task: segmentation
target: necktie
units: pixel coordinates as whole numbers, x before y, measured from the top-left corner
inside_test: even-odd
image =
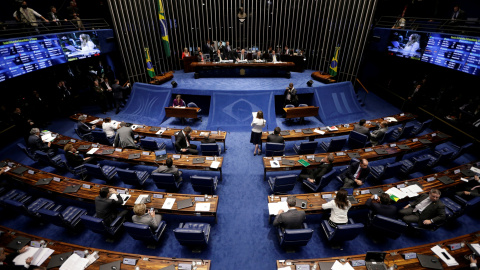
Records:
[[[359,172],[355,175],[355,179],[358,179],[362,171],[362,168],[361,168],[357,171]]]
[[[241,58],[241,60],[244,60],[244,55],[242,53]]]

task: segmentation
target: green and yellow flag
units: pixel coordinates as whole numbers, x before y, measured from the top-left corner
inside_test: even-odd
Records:
[[[147,69],[148,74],[151,78],[155,77],[155,73],[153,65],[151,61],[149,53],[149,49],[147,48],[145,48],[146,57]]]
[[[170,57],[171,53],[170,52],[168,35],[167,26],[167,22],[165,18],[165,14],[161,0],[158,0],[159,12],[159,16],[161,31],[162,38],[162,42],[164,46],[166,56],[169,57]]]
[[[335,53],[330,65],[329,70],[329,74],[334,77],[337,75],[338,59],[338,52],[340,47],[337,46],[335,49]]]

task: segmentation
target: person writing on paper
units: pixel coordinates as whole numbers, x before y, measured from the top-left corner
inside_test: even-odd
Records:
[[[301,180],[306,180],[316,185],[320,183],[321,179],[323,176],[331,171],[333,167],[334,157],[334,153],[329,153],[328,156],[322,159],[321,162],[315,170],[311,170],[303,169],[299,176],[300,181]]]
[[[387,193],[383,193],[379,195],[377,199],[375,199],[375,195],[372,195],[365,203],[366,206],[368,206],[372,214],[375,215],[379,214],[380,215],[395,219],[397,218],[397,210],[396,206],[391,204],[392,201]]]
[[[26,265],[28,265],[28,268],[23,265],[16,265],[13,261],[17,256],[25,252],[29,249],[29,246],[25,246],[17,252],[15,252],[7,255],[3,247],[0,247],[0,269],[10,270],[21,270],[25,269],[34,270],[42,270],[46,269],[44,267],[36,266],[31,266],[30,263],[32,262],[33,258],[34,257],[30,257],[25,260]]]
[[[197,155],[198,153],[197,146],[193,144],[190,143],[191,137],[190,139],[190,134],[192,130],[191,127],[187,126],[183,130],[179,132],[177,136],[176,135],[175,145],[177,152],[181,152],[182,154],[186,154]]]
[[[284,212],[284,210],[280,209],[273,222],[273,226],[279,226],[283,229],[302,229],[306,214],[303,210],[297,210],[295,206],[296,204],[296,196],[287,196],[287,203],[289,208],[287,212]]]
[[[368,161],[365,159],[361,159],[360,161],[354,162],[348,167],[344,173],[340,175],[340,177],[343,181],[344,183],[343,188],[356,188],[362,185],[366,179],[370,172],[370,168],[368,165]]]
[[[99,194],[95,199],[95,206],[97,218],[103,219],[105,224],[110,224],[118,217],[124,217],[128,212],[128,210],[123,210],[119,213],[117,208],[123,205],[123,200],[119,193],[115,189],[106,187],[101,187]],[[115,199],[111,198],[114,197]]]
[[[259,149],[259,145],[261,145],[262,141],[261,142],[262,130],[266,124],[266,119],[265,121],[263,117],[263,113],[260,109],[260,111],[258,111],[251,124],[252,128],[250,142],[255,145],[254,154],[254,156],[256,156],[258,150],[258,154],[261,154],[261,150]]]
[[[162,215],[156,215],[154,210],[149,210],[147,213],[146,209],[146,205],[143,203],[139,204],[135,204],[133,210],[134,214],[132,218],[133,223],[140,224],[148,225],[153,230],[157,229],[162,219]]]
[[[67,143],[64,147],[65,155],[65,157],[69,165],[74,168],[82,165],[85,163],[93,161],[93,157],[89,157],[83,158],[77,151],[73,146],[71,143]]]
[[[418,197],[413,203],[407,205],[402,209],[398,212],[402,216],[403,221],[407,223],[417,223],[421,226],[427,226],[440,223],[445,220],[446,216],[444,203],[440,199],[441,192],[437,189],[432,188],[428,194],[423,194]]]
[[[344,225],[348,223],[348,211],[351,207],[351,203],[348,200],[347,196],[348,194],[346,190],[342,189],[337,192],[335,199],[328,202],[322,205],[322,209],[331,209],[330,217],[328,221],[329,225],[334,228],[337,228],[338,225]]]
[[[176,97],[173,102],[173,107],[184,107],[186,106],[184,101],[185,100],[181,99],[181,95],[177,94],[179,95],[176,95]]]
[[[274,130],[274,133],[267,136],[267,142],[278,143],[284,143],[284,138],[280,135],[281,129],[280,127],[276,127]]]
[[[170,157],[166,159],[166,165],[159,165],[159,167],[151,173],[161,173],[172,174],[174,177],[176,182],[178,183],[183,181],[183,180],[181,176],[182,175],[182,171],[178,170],[178,169],[174,164],[173,166],[173,161]]]
[[[28,144],[27,144],[30,149],[31,153],[34,154],[38,150],[46,153],[50,156],[52,156],[56,153],[56,149],[52,149],[51,146],[51,142],[45,143],[41,138],[40,134],[40,130],[37,128],[32,128],[30,132],[31,135],[29,136],[28,140]]]

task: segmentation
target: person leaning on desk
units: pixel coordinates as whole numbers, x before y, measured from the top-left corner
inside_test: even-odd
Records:
[[[24,246],[24,247],[16,252],[6,255],[3,247],[0,247],[0,269],[3,270],[22,270],[26,269],[33,270],[43,270],[47,269],[45,267],[35,266],[30,265],[33,259],[33,257],[28,257],[25,261],[28,266],[28,267],[23,266],[25,265],[15,265],[13,261],[13,259],[22,253],[26,252],[27,251],[29,247],[28,246]]]

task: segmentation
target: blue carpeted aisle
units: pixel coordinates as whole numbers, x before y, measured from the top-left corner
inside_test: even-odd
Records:
[[[236,119],[241,126],[229,125],[228,116],[221,116],[226,107],[221,104],[222,98],[234,103],[238,97],[234,93],[220,92],[217,97],[212,97],[212,101],[219,104],[211,104],[208,116],[204,117],[203,122],[188,122],[196,129],[205,128],[207,124],[213,130],[218,128],[206,123],[225,122],[220,128],[228,131],[227,140],[227,151],[222,154],[224,158],[223,171],[223,181],[218,184],[217,193],[219,197],[218,220],[213,226],[209,245],[202,253],[196,254],[178,244],[172,231],[182,221],[203,221],[200,217],[163,216],[167,223],[167,230],[156,250],[151,250],[125,233],[121,233],[115,243],[106,243],[102,237],[84,229],[76,235],[50,224],[41,225],[27,217],[15,214],[8,214],[3,209],[0,224],[51,239],[98,248],[131,253],[169,257],[198,258],[212,260],[212,270],[235,269],[275,269],[275,259],[305,259],[347,255],[364,253],[369,250],[387,250],[408,247],[449,238],[479,230],[478,219],[467,215],[461,216],[457,222],[442,228],[435,232],[428,232],[416,237],[405,235],[398,239],[378,244],[374,243],[363,233],[355,240],[345,244],[343,250],[332,250],[326,242],[319,226],[322,215],[308,216],[306,222],[316,231],[310,243],[293,254],[287,253],[279,247],[275,229],[268,222],[267,196],[270,192],[267,182],[263,181],[262,156],[253,156],[253,147],[249,142],[250,135],[249,124],[251,117],[251,108],[241,104],[234,108],[234,112],[244,111],[249,119]],[[353,116],[369,119],[390,115],[399,111],[370,93],[364,108],[349,108],[353,114],[345,113],[345,117],[338,115],[329,120],[332,125],[359,120]],[[115,120],[125,120],[148,124],[159,120],[147,112],[135,112],[129,103],[124,113],[116,116],[109,113]],[[283,85],[289,82],[283,79],[244,79],[235,81],[235,87],[239,89],[248,89],[255,81],[260,85],[277,85],[278,92],[284,92],[277,80],[282,80]],[[14,143],[0,151],[0,159],[9,158],[28,164],[33,163],[17,150]],[[48,129],[75,137],[71,129],[73,123],[67,119],[58,119]],[[184,170],[185,182],[179,193],[195,193],[190,186],[189,175],[219,175],[213,172],[189,171]],[[217,89],[208,84],[211,79],[189,80],[182,78],[177,79],[177,72],[175,80],[190,87]],[[259,94],[255,91],[247,100],[261,108],[274,102],[255,103],[260,95],[263,102],[273,94],[269,90]],[[77,205],[87,208],[92,215],[94,211],[94,206],[82,202],[56,197],[57,202],[64,205]],[[351,211],[350,216],[358,222],[365,221],[366,211]],[[267,119],[270,123],[284,124],[284,120],[268,114]],[[161,125],[183,126],[178,120],[167,119]],[[474,160],[475,156],[467,155],[455,161],[459,164]],[[102,161],[100,163],[124,167],[129,165],[116,162]],[[293,142],[288,142],[286,155],[293,155]],[[325,190],[336,190],[340,184],[333,182],[327,186]],[[85,108],[85,112],[101,116],[96,108]],[[293,193],[304,193],[305,191],[298,182]],[[157,190],[150,179],[144,189]],[[135,169],[153,170],[153,167],[135,165]],[[312,120],[312,126],[323,125],[319,120]],[[130,188],[117,179],[115,185]],[[172,152],[172,145],[166,140],[168,152]],[[381,160],[372,164],[383,164],[392,160]],[[103,183],[100,179],[91,179],[92,182]],[[270,174],[299,173],[295,171]],[[36,196],[51,196],[37,192]],[[52,168],[45,167],[46,171],[56,171]],[[129,119],[130,115],[135,115],[134,121]],[[211,120],[216,117],[224,117],[220,120]],[[389,179],[392,183],[400,179]],[[160,116],[160,111],[152,108]],[[34,167],[43,168],[34,163]],[[242,114],[234,114],[235,118]],[[272,107],[265,110],[272,111]],[[272,124],[269,129],[274,129]],[[169,99],[168,95],[163,97]]]

